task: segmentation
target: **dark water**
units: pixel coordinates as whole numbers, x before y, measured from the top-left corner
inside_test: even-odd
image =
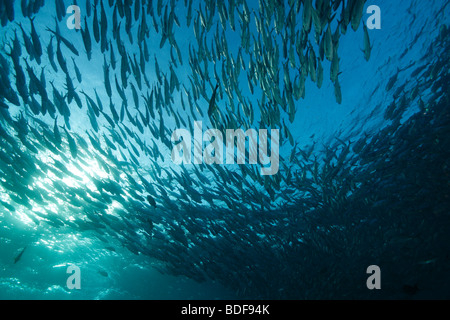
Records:
[[[448,1],[207,1],[75,1],[0,1],[1,42],[0,57],[0,247],[0,299],[449,299],[450,166],[449,52]],[[250,165],[251,143],[246,144],[245,164],[225,164],[225,143],[212,144],[218,164],[175,164],[171,156],[178,139],[170,140],[175,129],[186,129],[194,139],[195,121],[202,121],[204,131],[217,128],[225,137],[226,129],[255,129],[261,145],[261,129],[279,130],[279,141],[268,141],[268,155],[280,161],[276,175],[261,175],[261,159]],[[381,290],[368,290],[368,266],[379,266]],[[73,14],[64,13],[71,4],[80,6],[81,30],[69,28]],[[365,12],[371,4],[381,8],[381,29],[370,29],[372,14]],[[81,289],[68,288],[68,266],[78,266]]]

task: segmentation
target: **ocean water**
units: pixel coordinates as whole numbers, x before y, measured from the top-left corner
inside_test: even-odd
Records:
[[[0,299],[449,299],[450,165],[449,57],[450,39],[448,1],[401,0],[397,1],[252,1],[248,0],[218,1],[93,1],[1,1],[0,5],[0,81]],[[256,130],[258,146],[246,143],[245,164],[226,164],[226,130]],[[250,164],[251,154],[264,142],[262,130],[268,130],[270,137],[267,148],[270,163],[265,165],[259,156]],[[209,150],[217,164],[196,163],[196,148]],[[191,154],[191,163],[176,164],[177,147],[188,145],[182,155]],[[273,174],[263,175],[260,169],[280,163]],[[74,27],[78,11],[66,10],[70,5],[79,6],[80,28]],[[176,129],[183,129],[190,135],[172,138]],[[213,140],[202,134],[208,129],[216,129]],[[196,136],[196,123],[202,122],[200,141]],[[379,9],[379,17],[366,9],[372,5]],[[378,266],[379,273],[368,272],[368,266]],[[381,28],[370,28],[375,20]]]

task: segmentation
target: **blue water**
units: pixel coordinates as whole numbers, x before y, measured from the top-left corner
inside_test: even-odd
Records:
[[[120,54],[112,31],[114,10],[104,1],[108,25],[107,35],[118,65],[112,69],[110,48],[103,54],[93,35],[93,15],[86,17],[86,1],[76,1],[81,9],[81,27],[85,28],[85,16],[92,40],[92,60],[87,58],[81,32],[66,27],[67,16],[57,22],[55,3],[48,1],[32,16],[43,50],[41,65],[29,59],[18,22],[30,35],[31,21],[23,16],[19,0],[14,3],[14,19],[1,27],[2,55],[9,63],[11,87],[16,90],[15,70],[9,54],[15,29],[22,48],[21,65],[29,85],[25,58],[39,79],[43,71],[49,100],[54,101],[51,83],[63,95],[67,92],[66,77],[56,58],[56,38],[52,39],[58,71],[52,70],[46,49],[57,24],[61,33],[80,53],[77,57],[62,43],[61,48],[82,107],[64,97],[71,113],[67,121],[56,109],[56,116],[32,113],[21,97],[19,107],[0,97],[10,109],[1,109],[0,123],[17,145],[2,139],[1,150],[13,158],[13,164],[1,159],[0,212],[0,299],[301,299],[356,298],[371,299],[448,298],[450,264],[447,244],[450,221],[447,208],[448,140],[445,119],[427,121],[433,104],[448,103],[448,36],[440,27],[449,23],[448,1],[366,1],[359,29],[353,32],[350,23],[345,34],[340,34],[338,50],[342,104],[337,103],[334,84],[330,79],[330,62],[323,59],[324,79],[321,89],[307,76],[305,86],[305,97],[295,101],[295,120],[291,122],[288,114],[280,106],[282,139],[280,149],[280,172],[273,177],[243,176],[240,166],[177,166],[171,160],[171,150],[164,142],[176,128],[189,129],[197,121],[203,121],[208,128],[215,128],[208,116],[209,99],[218,79],[220,83],[217,104],[223,115],[247,120],[238,97],[237,88],[254,112],[253,129],[263,128],[260,106],[264,90],[259,82],[251,93],[247,81],[250,61],[258,58],[253,50],[258,37],[255,17],[260,15],[260,4],[271,1],[246,1],[250,14],[250,49],[248,54],[242,46],[240,19],[244,1],[236,1],[235,31],[231,30],[229,13],[225,31],[216,8],[211,28],[201,36],[209,51],[216,50],[217,33],[226,41],[230,64],[242,52],[245,68],[240,69],[235,86],[225,82],[223,59],[199,64],[209,78],[206,82],[206,97],[200,95],[190,111],[187,93],[194,96],[193,81],[202,77],[190,62],[191,51],[199,58],[199,47],[194,30],[200,12],[206,17],[206,2],[192,1],[192,22],[187,28],[187,1],[153,1],[153,16],[145,14],[149,32],[145,39],[150,58],[141,74],[142,88],[138,85],[130,60],[140,62],[142,43],[138,44],[137,35],[142,25],[142,10],[131,25],[132,43],[125,30],[126,19],[120,17],[120,36],[128,57],[127,87],[122,86]],[[172,68],[180,84],[170,95],[169,106],[161,100],[162,130],[159,110],[143,131],[125,115],[113,129],[105,116],[97,116],[99,131],[93,131],[84,92],[96,102],[95,89],[103,106],[103,112],[113,118],[104,81],[104,60],[108,65],[115,109],[119,114],[123,105],[114,77],[125,92],[131,117],[143,123],[135,105],[132,86],[136,88],[140,111],[145,118],[145,96],[160,89],[164,100],[164,78],[170,82]],[[8,114],[15,120],[23,115],[31,127],[51,141],[56,117],[64,143],[61,151],[53,152],[31,131],[26,138],[39,149],[35,153],[23,144]],[[370,15],[365,12],[369,4],[381,8],[381,29],[368,30],[372,48],[370,60],[365,61],[363,27]],[[174,38],[182,56],[182,63],[169,39],[160,47],[165,10],[172,10],[181,25],[174,24]],[[266,22],[275,46],[279,46],[278,82],[274,86],[284,91],[283,31],[278,35],[273,20]],[[366,288],[368,265],[380,265],[382,289],[373,291]],[[63,126],[69,121],[71,136],[80,135],[90,146],[86,151],[77,138],[79,155],[73,158]],[[394,96],[407,99],[402,115],[393,121],[384,115]],[[66,284],[70,264],[80,267],[81,289],[69,289]],[[336,160],[350,142],[351,147],[366,137],[366,153],[352,149],[344,162]],[[24,183],[31,190],[38,190],[43,200],[27,195],[27,206],[16,199],[23,194]],[[435,77],[423,73],[410,77],[419,66],[429,70],[437,64]],[[104,155],[93,146],[86,131],[101,141]],[[336,166],[342,168],[331,183],[323,177]],[[403,127],[411,137],[417,131],[419,147],[413,150],[414,141],[403,137]],[[319,45],[314,41],[314,23],[308,40],[318,56]],[[332,32],[338,27],[341,11],[341,5],[330,25]],[[110,135],[113,130],[125,140],[126,149]],[[293,84],[300,69],[289,66],[290,78]],[[296,16],[296,30],[301,30],[303,8]],[[47,168],[57,166],[55,159],[71,173]],[[314,176],[315,165],[324,172],[319,181]],[[420,153],[411,162],[402,152]],[[156,200],[156,209],[145,199],[149,193]],[[390,91],[385,87],[398,72],[398,77]],[[226,87],[233,93],[234,110],[230,105]],[[284,1],[284,15],[290,14],[290,1]],[[427,113],[420,108],[419,97],[428,104]],[[326,153],[333,149],[337,158],[330,162]],[[155,59],[161,71],[163,82],[158,82]],[[77,82],[74,61],[82,77],[81,83]],[[34,169],[19,170],[31,162],[38,166]],[[284,126],[291,132],[294,144],[284,133]],[[306,160],[298,150],[311,151]],[[419,149],[428,142],[440,146]],[[105,136],[114,141],[115,149],[109,146]],[[99,182],[112,184],[100,191]],[[174,112],[185,121],[185,125],[178,123]],[[411,91],[420,86],[419,93],[413,97]],[[102,208],[86,200],[104,203]],[[254,170],[260,166],[246,165],[249,170]],[[208,180],[200,179],[199,169]],[[20,259],[13,261],[26,246]],[[66,9],[72,3],[61,1]],[[127,129],[134,133],[138,140],[129,135]],[[133,163],[131,152],[140,165]],[[427,189],[425,181],[434,181]],[[297,162],[292,161],[293,148]]]

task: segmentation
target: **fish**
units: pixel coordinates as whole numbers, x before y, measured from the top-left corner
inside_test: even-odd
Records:
[[[57,18],[60,23],[65,16],[66,14],[66,8],[63,0],[55,0],[55,3]]]
[[[72,60],[76,77],[79,83],[83,82],[82,81],[82,76],[80,71],[77,66],[74,58],[72,56]]]
[[[85,16],[84,22],[84,26],[85,27],[81,28],[81,33],[87,57],[89,61],[92,59],[92,42],[88,24],[87,21],[87,17]]]
[[[303,31],[304,29],[306,33],[309,33],[312,23],[312,11],[314,10],[312,6],[312,0],[305,0],[303,3],[304,7],[303,8],[303,20],[302,18],[303,24]]]
[[[62,142],[61,134],[60,134],[57,123],[57,117],[56,117],[54,122],[53,133],[53,137],[52,137],[54,142],[57,147],[60,147]]]
[[[318,63],[317,72],[317,87],[320,89],[322,87],[323,81],[323,67],[319,59],[317,62]],[[303,91],[304,93],[304,88]]]
[[[337,54],[337,50],[338,49],[334,48],[333,59],[331,63],[330,76],[330,80],[334,83],[335,83],[339,74],[340,74],[339,69],[339,65],[340,59]]]
[[[21,23],[17,23],[20,28],[22,32],[22,36],[24,41],[25,48],[28,54],[31,58],[33,60],[37,57],[37,53],[35,53],[35,49],[31,40],[27,34],[26,33]]]
[[[364,33],[364,49],[362,50],[366,61],[369,61],[371,55],[372,45],[371,47],[368,31],[367,27],[364,23],[363,27]]]
[[[79,56],[79,53],[75,46],[68,40],[64,37],[59,34],[58,32],[54,31],[47,27],[46,30],[52,33],[56,36],[59,45],[60,41],[61,42],[70,50],[71,50],[74,55]]]
[[[329,61],[333,61],[334,48],[332,38],[330,26],[329,24],[323,37],[324,43],[323,48],[324,46],[324,52],[325,56]]]
[[[100,20],[100,32],[101,48],[101,52],[103,53],[106,51],[107,47],[107,43],[108,43],[106,35],[107,35],[107,20],[105,10],[103,5],[103,1],[100,1],[100,13],[101,11]]]
[[[219,89],[219,84],[216,84],[216,86],[214,90],[210,100],[209,102],[208,113],[209,117],[212,117],[213,114],[217,108],[216,102],[216,98],[218,87]]]
[[[111,96],[110,99],[110,109],[113,119],[116,124],[118,124],[120,119],[118,114],[114,105]]]
[[[385,89],[386,91],[390,91],[392,89],[396,82],[398,78],[399,72],[400,74],[400,70],[401,69],[397,68],[397,72],[390,78],[387,84]]]
[[[109,69],[110,68],[109,65],[106,60],[106,58],[104,55],[104,62],[103,66],[104,76],[104,81],[105,87],[107,94],[111,99],[112,96],[112,90],[110,82]]]
[[[26,245],[15,258],[14,260],[14,264],[15,264],[21,260],[22,256],[25,251],[27,247]]]
[[[98,272],[101,276],[105,277],[109,277],[108,273],[106,271],[102,270],[98,270]],[[114,250],[113,250],[111,251],[116,251]]]
[[[69,149],[73,159],[76,159],[78,155],[78,148],[74,138],[72,137],[68,131],[65,126],[63,128],[66,134],[68,141],[69,145]]]
[[[68,74],[68,70],[66,61],[63,55],[61,50],[60,41],[58,41],[57,44],[57,51],[56,49],[57,60],[60,67],[64,73]]]
[[[100,29],[99,25],[100,25],[98,20],[97,5],[98,4],[94,3],[93,8],[94,8],[93,23],[93,31],[94,39],[98,44],[100,41]]]
[[[29,18],[31,26],[31,37],[34,50],[35,58],[39,65],[40,63],[41,65],[41,57],[43,53],[42,46],[39,37],[37,33],[34,25],[34,21],[35,17],[31,18]]]
[[[351,8],[351,22],[352,28],[355,32],[358,29],[362,18],[364,7],[366,0],[355,0],[353,1],[353,5]]]
[[[342,98],[341,87],[339,83],[338,79],[336,79],[335,84],[335,92],[336,102],[339,104],[343,103],[342,102]]]
[[[49,59],[50,64],[55,72],[58,72],[58,69],[54,60],[53,42],[54,36],[51,36],[46,52]]]

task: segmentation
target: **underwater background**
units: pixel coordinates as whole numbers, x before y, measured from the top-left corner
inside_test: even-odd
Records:
[[[450,299],[450,133],[449,66],[450,62],[449,1],[313,0],[147,1],[143,0],[91,1],[0,0],[0,299]],[[273,175],[261,175],[261,162],[249,164],[250,143],[246,144],[245,164],[175,164],[170,156],[179,139],[171,139],[175,129],[185,129],[194,135],[194,121],[203,121],[203,131],[214,128],[225,134],[226,129],[279,129],[279,170]],[[367,267],[377,265],[381,271],[381,289],[369,290]],[[68,288],[68,266],[78,266],[81,289]],[[379,7],[381,28],[369,28],[373,14],[367,7]],[[77,15],[71,5],[80,7],[80,29],[76,29]],[[277,157],[273,139],[267,148]]]

